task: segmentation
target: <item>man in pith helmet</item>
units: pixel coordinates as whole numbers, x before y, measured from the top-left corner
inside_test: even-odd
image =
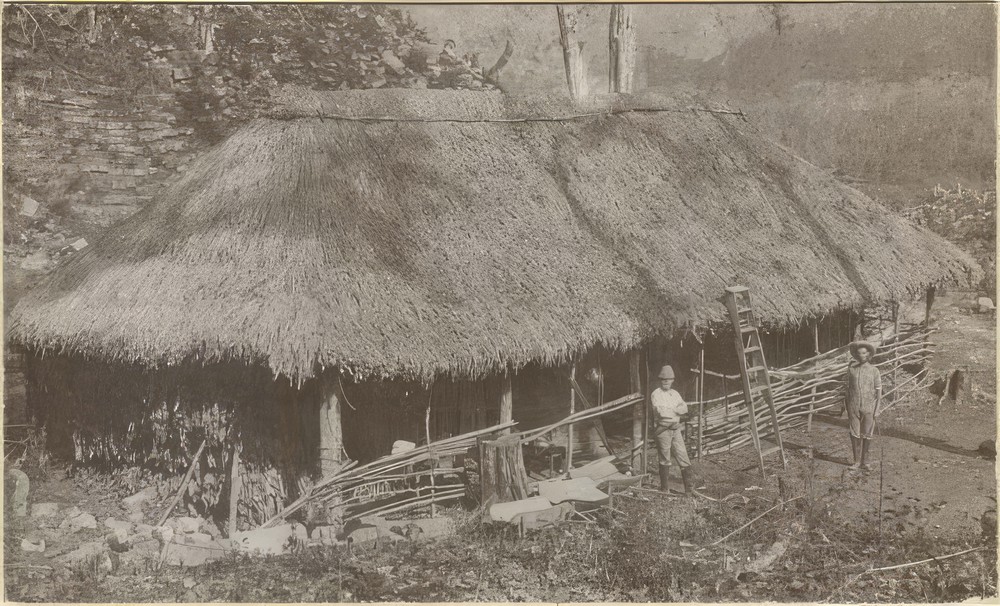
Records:
[[[849,364],[845,378],[845,406],[847,411],[854,462],[849,469],[863,468],[866,472],[872,468],[870,462],[866,462],[875,424],[875,415],[882,396],[882,389],[880,371],[870,362],[876,351],[874,344],[863,341],[855,341],[848,346],[853,359]]]
[[[651,403],[655,419],[654,433],[658,454],[658,468],[661,491],[668,492],[668,478],[671,455],[680,468],[686,494],[693,495],[694,483],[690,466],[691,465],[683,438],[681,416],[687,414],[688,408],[679,393],[672,388],[675,377],[673,368],[667,365],[662,367],[658,376],[661,385],[651,393]]]

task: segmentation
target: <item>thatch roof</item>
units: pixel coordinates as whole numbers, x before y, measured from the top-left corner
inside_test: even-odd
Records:
[[[858,192],[764,138],[740,115],[695,110],[650,98],[618,98],[611,114],[558,101],[522,102],[496,94],[441,91],[370,91],[300,96],[268,118],[254,121],[202,157],[153,204],[113,228],[13,309],[9,335],[32,348],[156,364],[233,359],[268,365],[275,371],[301,380],[328,366],[386,375],[478,374],[535,360],[556,361],[597,344],[626,349],[684,323],[724,320],[724,308],[717,300],[727,285],[749,285],[762,318],[773,324],[789,324],[839,308],[909,296],[936,282],[966,280],[976,264],[952,244],[893,215]]]

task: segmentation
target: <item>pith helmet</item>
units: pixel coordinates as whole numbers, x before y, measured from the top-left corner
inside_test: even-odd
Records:
[[[657,378],[664,379],[675,379],[675,374],[673,369],[671,365],[666,365],[661,368]]]

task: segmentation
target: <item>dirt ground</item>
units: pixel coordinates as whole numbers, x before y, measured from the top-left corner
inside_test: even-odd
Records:
[[[263,558],[232,556],[195,568],[164,567],[122,556],[106,567],[93,558],[64,565],[63,557],[85,543],[102,540],[107,533],[99,521],[128,516],[120,500],[135,490],[134,479],[68,471],[42,459],[21,462],[32,481],[30,503],[55,502],[93,514],[100,524],[71,533],[33,518],[16,518],[5,508],[5,598],[18,601],[562,601],[949,601],[996,595],[996,537],[982,530],[997,502],[993,459],[978,450],[981,442],[996,438],[996,321],[967,311],[970,294],[952,293],[938,298],[935,309],[937,351],[932,374],[965,367],[973,378],[958,406],[922,390],[897,403],[880,416],[873,473],[848,473],[849,443],[843,418],[816,418],[811,429],[783,433],[789,451],[789,467],[783,470],[776,454],[767,457],[768,478],[762,479],[753,452],[746,448],[697,463],[706,498],[665,497],[654,490],[625,491],[590,517],[520,537],[510,528],[484,524],[473,513],[450,510],[459,532],[451,536],[368,548],[316,547],[296,554]],[[979,550],[953,559],[886,572],[870,570],[967,550]],[[45,553],[24,552],[21,539],[47,539]],[[146,524],[155,521],[161,503],[146,509]],[[754,519],[749,526],[712,545]]]

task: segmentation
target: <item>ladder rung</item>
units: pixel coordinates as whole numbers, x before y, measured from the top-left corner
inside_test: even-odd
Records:
[[[738,293],[747,292],[749,288],[742,286],[734,286],[730,287],[727,287],[725,290],[730,293]]]
[[[744,348],[744,353],[750,353],[760,351],[763,349],[759,346],[750,346],[752,347],[748,347]]]
[[[751,307],[743,307],[737,309],[738,313],[741,314],[749,312],[753,312]]]
[[[751,332],[753,332],[757,330],[756,326],[749,325],[749,326],[740,326],[741,334],[745,334]]]
[[[755,366],[747,369],[748,374],[753,373],[755,373],[766,370],[766,366]]]
[[[781,449],[777,446],[772,446],[774,447],[771,447],[761,451],[761,456],[767,456],[774,453],[779,451]]]

